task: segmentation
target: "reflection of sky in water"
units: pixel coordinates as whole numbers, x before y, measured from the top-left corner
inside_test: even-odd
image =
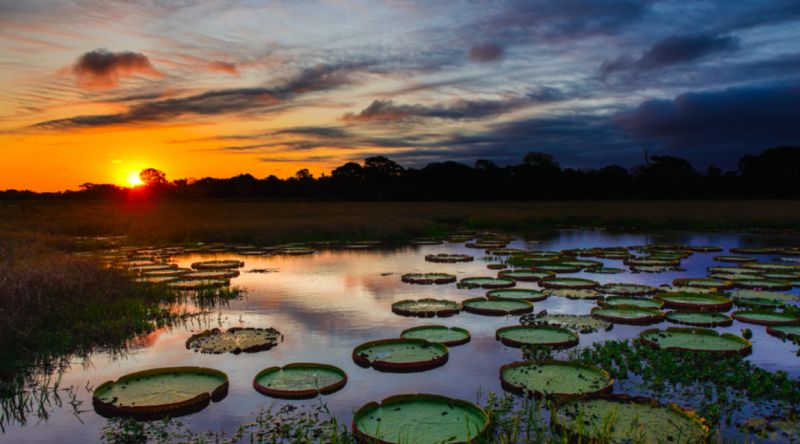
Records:
[[[195,430],[233,430],[261,407],[286,402],[262,396],[252,388],[252,378],[263,368],[295,362],[321,362],[339,366],[350,375],[346,388],[324,398],[341,423],[349,424],[352,412],[366,402],[401,393],[430,392],[474,401],[479,390],[501,392],[498,376],[499,366],[520,359],[521,351],[501,345],[493,336],[497,328],[518,323],[516,318],[490,317],[464,313],[448,318],[421,319],[397,316],[390,311],[391,303],[408,298],[432,297],[459,301],[484,294],[485,290],[458,290],[455,285],[423,286],[404,284],[399,280],[402,273],[430,271],[454,273],[459,279],[470,276],[494,276],[497,271],[487,270],[485,261],[480,260],[484,251],[448,244],[387,251],[324,251],[312,256],[278,257],[238,257],[246,263],[243,269],[275,269],[269,273],[243,273],[231,282],[247,290],[246,296],[223,309],[170,331],[163,329],[140,340],[125,358],[113,361],[102,355],[94,356],[89,367],[77,362],[63,378],[62,386],[75,385],[86,409],[91,409],[91,396],[83,388],[88,382],[91,388],[127,373],[154,367],[185,365],[207,366],[227,372],[231,381],[229,397],[199,413],[181,419]],[[352,348],[365,341],[398,336],[403,329],[433,323],[467,328],[473,334],[471,343],[451,348],[448,364],[427,372],[404,374],[383,373],[355,366],[351,358]],[[509,247],[548,250],[574,248],[639,245],[649,243],[677,243],[698,245],[743,246],[796,245],[789,239],[732,234],[667,234],[655,236],[584,231],[563,231],[539,238],[540,243],[513,242]],[[236,326],[275,327],[285,335],[285,341],[269,351],[238,355],[205,355],[186,350],[184,342],[194,332],[217,326],[224,328]],[[0,440],[11,442],[61,441],[67,435],[73,443],[99,441],[104,420],[92,411],[80,414],[80,421],[67,409],[53,407],[47,423],[10,427]],[[765,334],[763,327],[735,322],[733,326],[717,330],[738,333],[745,326],[753,330],[753,353],[748,359],[768,369],[784,369],[796,377],[800,372],[794,346]],[[656,286],[670,283],[675,277],[704,277],[707,266],[718,265],[712,258],[716,253],[698,253],[682,262],[686,272],[603,275],[582,273],[569,275],[605,282],[634,282]],[[555,297],[534,304],[537,312],[588,314],[595,303]],[[609,338],[631,338],[647,327],[616,325],[612,331],[582,335],[580,347]],[[438,264],[424,262],[425,253],[468,253],[477,257],[472,263]],[[181,267],[199,260],[228,258],[232,255],[194,255],[176,258]],[[519,283],[517,288],[539,288],[533,283]],[[620,266],[620,261],[604,260],[607,266]]]

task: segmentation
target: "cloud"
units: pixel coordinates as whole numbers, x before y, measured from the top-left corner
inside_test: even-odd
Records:
[[[499,61],[504,55],[504,49],[496,44],[494,43],[489,43],[485,44],[481,44],[472,46],[469,51],[469,59],[473,61],[482,63]]]
[[[603,78],[613,73],[623,71],[641,72],[694,61],[698,60],[713,54],[733,51],[739,48],[738,38],[731,36],[697,35],[679,35],[665,38],[657,42],[641,54],[638,58],[630,55],[622,55],[616,59],[604,62],[599,69]]]
[[[129,51],[111,52],[104,49],[98,49],[86,53],[79,57],[73,65],[61,71],[75,76],[78,85],[88,89],[107,89],[116,87],[121,79],[137,75],[143,75],[153,77],[163,77],[162,73],[155,69],[148,58],[143,54]]]
[[[222,61],[215,60],[207,62],[207,68],[212,71],[226,73],[235,76],[239,76],[239,72],[236,64]]]

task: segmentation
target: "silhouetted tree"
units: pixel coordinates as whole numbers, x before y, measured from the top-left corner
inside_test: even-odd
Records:
[[[148,168],[143,170],[139,173],[139,178],[146,186],[151,187],[158,187],[166,185],[168,182],[166,178],[166,174],[158,169],[152,168]]]

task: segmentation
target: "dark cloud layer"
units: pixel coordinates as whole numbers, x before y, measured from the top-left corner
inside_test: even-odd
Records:
[[[482,63],[498,61],[504,56],[504,49],[495,43],[487,43],[485,44],[480,44],[472,46],[469,51],[469,59],[473,61]]]
[[[66,71],[75,76],[78,84],[83,87],[91,89],[104,89],[116,87],[121,78],[137,75],[144,75],[154,77],[163,77],[162,73],[155,69],[148,58],[143,54],[129,51],[113,52],[102,49],[98,49],[86,53],[79,57],[73,65],[69,67]]]

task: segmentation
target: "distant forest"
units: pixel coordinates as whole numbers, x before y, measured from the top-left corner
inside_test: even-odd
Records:
[[[711,165],[704,171],[698,171],[687,160],[670,156],[649,156],[642,164],[629,169],[614,165],[596,169],[562,168],[553,156],[539,152],[528,153],[519,165],[499,166],[489,160],[479,160],[472,166],[450,161],[432,163],[420,169],[406,168],[383,156],[366,158],[363,163],[349,162],[334,169],[331,174],[313,177],[306,168],[298,171],[294,177],[283,179],[272,176],[261,179],[245,174],[225,179],[215,178],[168,180],[163,172],[153,169],[143,170],[141,177],[145,185],[132,189],[106,184],[83,183],[80,190],[55,193],[40,193],[12,190],[0,192],[0,200],[23,199],[85,199],[132,200],[156,197],[180,199],[223,198],[429,201],[436,200],[461,200],[632,199],[651,198],[666,199],[747,198],[800,198],[800,147],[780,147],[740,158],[737,171],[724,171]]]

